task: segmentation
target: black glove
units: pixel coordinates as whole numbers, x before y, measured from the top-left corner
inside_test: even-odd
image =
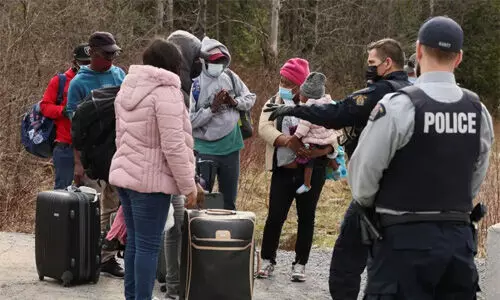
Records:
[[[271,112],[271,114],[268,120],[273,121],[277,119],[278,117],[283,116],[292,116],[295,106],[292,106],[280,104],[275,104],[269,103],[264,110],[264,112]]]

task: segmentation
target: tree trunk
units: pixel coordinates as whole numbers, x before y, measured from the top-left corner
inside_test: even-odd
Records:
[[[204,34],[206,34],[207,22],[207,0],[201,0],[200,3],[200,9],[202,25],[202,29]]]
[[[434,16],[435,6],[435,0],[430,0],[429,4],[430,12],[430,16]]]
[[[278,38],[279,22],[279,18],[280,0],[272,0],[271,22],[270,48],[272,56],[275,58],[278,56]]]
[[[156,31],[157,33],[161,31],[163,28],[163,24],[165,8],[164,5],[164,0],[157,0],[157,10],[156,27]]]
[[[229,21],[226,25],[227,27],[227,35],[225,38],[225,44],[227,48],[231,49],[232,33],[232,25]],[[227,0],[227,20],[231,20],[232,16],[232,0]]]
[[[216,2],[215,8],[216,10],[215,16],[216,30],[216,40],[220,41],[220,33],[219,18],[220,6],[220,2],[219,0],[215,0]]]
[[[315,51],[316,47],[319,43],[319,20],[320,14],[319,12],[320,0],[316,0],[315,9],[315,14],[314,33],[314,39],[313,52]]]
[[[173,32],[174,30],[174,16],[173,18],[174,12],[174,0],[168,0],[167,6],[167,10],[168,28],[169,32]]]

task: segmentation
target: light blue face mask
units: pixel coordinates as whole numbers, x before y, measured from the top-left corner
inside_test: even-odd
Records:
[[[416,82],[417,78],[415,77],[408,77],[409,82],[413,84]]]
[[[282,87],[279,87],[279,95],[281,99],[286,100],[293,100],[293,96],[294,96],[291,89],[287,89]]]

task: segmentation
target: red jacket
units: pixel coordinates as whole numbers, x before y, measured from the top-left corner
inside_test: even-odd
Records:
[[[64,73],[66,80],[63,96],[63,100],[60,105],[56,105],[59,82],[58,76],[54,76],[50,81],[40,104],[40,109],[43,115],[54,120],[56,128],[56,141],[59,142],[71,144],[72,143],[71,134],[71,122],[67,117],[62,115],[62,112],[67,102],[67,95],[70,82],[75,76],[76,74],[71,68]]]

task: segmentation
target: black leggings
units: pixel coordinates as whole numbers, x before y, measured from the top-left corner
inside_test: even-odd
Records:
[[[296,199],[296,206],[298,218],[298,224],[297,239],[295,247],[296,257],[294,262],[305,265],[308,261],[313,239],[316,207],[325,181],[325,167],[319,167],[314,169],[311,182],[312,186],[311,190],[306,193],[300,194],[296,194],[296,190],[303,184],[304,178],[304,168],[292,169],[278,168],[273,171],[271,182],[270,197],[268,215],[264,229],[261,253],[262,259],[269,259],[274,265],[276,262],[276,252],[278,248],[282,227],[285,221],[294,198]]]

